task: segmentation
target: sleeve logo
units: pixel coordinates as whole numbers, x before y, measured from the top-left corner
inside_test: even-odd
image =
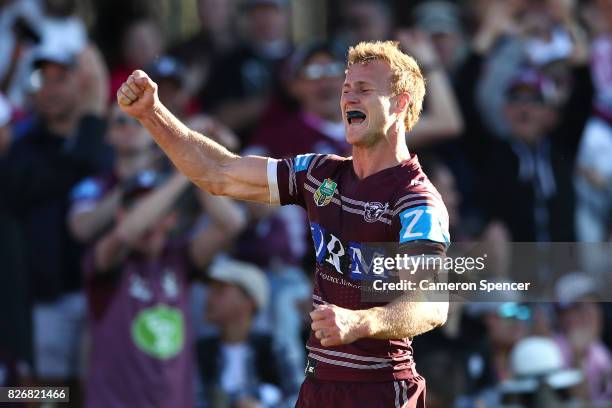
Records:
[[[322,184],[318,187],[313,196],[315,204],[320,207],[328,205],[331,201],[337,186],[337,183],[328,178],[328,179],[324,180]]]
[[[447,244],[449,241],[448,226],[448,222],[444,214],[441,214],[439,210],[431,206],[420,206],[407,209],[399,214],[402,227],[400,231],[399,242],[402,243],[418,240],[428,240]]]

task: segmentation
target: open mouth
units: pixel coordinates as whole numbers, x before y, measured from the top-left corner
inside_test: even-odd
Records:
[[[346,114],[349,125],[356,124],[360,124],[364,122],[366,118],[366,117],[365,113],[358,111],[353,111],[348,111]]]

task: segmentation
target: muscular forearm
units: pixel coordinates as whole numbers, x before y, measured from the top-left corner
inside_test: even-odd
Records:
[[[410,338],[422,334],[442,325],[446,322],[448,311],[448,302],[442,302],[414,301],[402,300],[397,300],[384,306],[367,309],[358,311],[362,321],[362,337],[382,339],[395,339]]]
[[[159,103],[145,116],[139,119],[142,124],[149,132],[157,143],[179,170],[200,187],[215,194],[222,192],[222,167],[237,156],[232,153],[222,146],[211,139],[189,129],[182,123],[166,108]]]
[[[225,148],[211,139],[189,129],[168,111],[160,102],[157,93],[157,85],[142,71],[136,70],[120,88],[117,95],[119,105],[123,111],[136,118],[145,126],[157,143],[180,171],[201,188],[215,195],[224,195],[239,199],[270,203],[270,193],[267,176],[269,161],[262,157],[240,157],[230,152]]]

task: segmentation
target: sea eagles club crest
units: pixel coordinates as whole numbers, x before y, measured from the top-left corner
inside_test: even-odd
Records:
[[[364,205],[364,217],[366,222],[372,223],[378,220],[382,215],[387,208],[388,207],[388,203],[383,204],[379,202],[366,202]]]
[[[325,206],[331,202],[332,198],[338,184],[328,178],[323,181],[323,182],[318,188],[315,192],[313,197],[316,205],[320,207]]]

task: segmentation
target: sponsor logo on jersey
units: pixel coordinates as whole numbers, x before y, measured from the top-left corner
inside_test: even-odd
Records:
[[[348,276],[352,279],[356,280],[373,279],[378,279],[387,277],[388,271],[378,274],[374,272],[373,259],[384,255],[384,250],[369,244],[366,245],[358,242],[343,242],[337,237],[326,230],[317,223],[311,222],[310,225],[315,251],[316,260],[318,264],[323,265],[335,271],[341,275]]]
[[[328,178],[323,181],[323,182],[316,190],[313,197],[316,205],[320,207],[328,205],[331,201],[337,186],[337,183]]]
[[[380,218],[384,212],[388,207],[388,203],[383,204],[379,202],[366,202],[364,205],[364,218],[366,222],[371,223],[375,222],[380,219]]]

